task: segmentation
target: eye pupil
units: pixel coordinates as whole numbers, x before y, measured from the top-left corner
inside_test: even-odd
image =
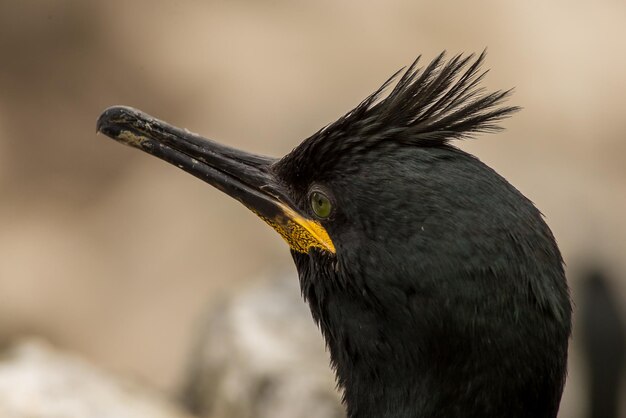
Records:
[[[330,215],[332,209],[332,205],[328,197],[319,191],[316,191],[311,194],[311,207],[316,216],[323,219],[328,218]]]

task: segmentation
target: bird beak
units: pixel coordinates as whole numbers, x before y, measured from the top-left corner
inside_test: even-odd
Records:
[[[219,144],[183,129],[175,127],[130,107],[117,106],[106,109],[97,120],[97,131],[119,142],[141,150],[168,162],[208,183],[241,202],[276,230],[287,242],[293,250],[307,254],[311,248],[317,248],[335,254],[335,247],[326,230],[320,223],[304,214],[297,207],[289,196],[286,189],[273,173],[272,165],[276,160],[268,157],[252,154]]]

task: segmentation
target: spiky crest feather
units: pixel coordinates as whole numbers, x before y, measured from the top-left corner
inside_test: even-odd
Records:
[[[498,106],[510,95],[511,90],[502,91],[486,94],[479,84],[489,70],[480,71],[486,55],[484,50],[477,59],[471,62],[475,54],[464,57],[460,53],[445,63],[445,51],[436,57],[425,69],[417,67],[421,56],[406,70],[391,92],[385,97],[381,99],[382,94],[403,70],[398,71],[354,109],[334,123],[321,130],[319,134],[326,136],[333,136],[338,134],[375,136],[377,134],[385,136],[398,132],[404,133],[407,139],[423,145],[427,142],[445,143],[450,140],[469,137],[472,133],[497,131],[502,128],[496,123],[520,108],[513,106]]]
[[[451,140],[467,138],[478,132],[494,132],[502,129],[497,123],[519,109],[515,106],[502,106],[503,101],[509,96],[512,90],[487,93],[479,85],[488,70],[480,71],[486,55],[485,50],[474,60],[474,54],[467,56],[460,54],[445,62],[445,51],[424,68],[418,66],[421,56],[416,59],[402,75],[390,93],[384,98],[383,94],[403,70],[398,71],[356,107],[335,122],[322,129],[307,139],[284,159],[300,167],[306,163],[326,164],[339,158],[345,152],[355,153],[378,146],[392,143],[417,146],[444,146]]]

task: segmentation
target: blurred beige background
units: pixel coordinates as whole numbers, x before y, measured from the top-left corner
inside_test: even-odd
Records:
[[[286,153],[301,140],[350,109],[400,67],[411,63],[420,52],[428,61],[445,48],[451,53],[488,50],[489,88],[516,88],[511,102],[525,109],[504,123],[508,130],[460,145],[496,169],[537,204],[546,216],[563,250],[575,295],[580,269],[593,262],[608,266],[621,301],[626,299],[626,163],[626,4],[618,0],[530,2],[288,1],[159,1],[3,0],[0,7],[0,343],[29,334],[41,335],[102,365],[167,390],[178,386],[198,320],[211,304],[265,275],[284,270],[295,272],[286,246],[274,232],[235,202],[176,168],[95,134],[95,121],[103,108],[123,103],[231,145],[276,156]],[[574,345],[570,377],[561,416],[580,417],[584,386],[578,350]]]

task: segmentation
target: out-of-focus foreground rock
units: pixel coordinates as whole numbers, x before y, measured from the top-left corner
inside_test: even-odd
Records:
[[[304,418],[315,417],[332,418],[346,416],[340,402],[321,335],[311,319],[311,314],[301,298],[297,278],[290,275],[285,275],[274,281],[254,287],[236,295],[209,314],[196,343],[182,397],[185,404],[195,413],[203,417],[220,418]]]
[[[190,417],[170,402],[166,401],[160,393],[110,375],[76,356],[58,351],[51,346],[39,340],[25,340],[14,345],[0,353],[0,418],[81,418],[85,417],[110,418],[183,418]]]
[[[181,394],[182,405],[176,405],[165,393],[130,382],[105,371],[74,355],[60,351],[42,340],[25,339],[0,352],[0,418],[75,418],[84,417],[113,418],[184,418],[189,416],[182,412],[184,406],[197,416],[209,418],[339,418],[345,416],[338,394],[323,341],[300,294],[297,277],[285,275],[235,294],[210,310],[198,331]]]

